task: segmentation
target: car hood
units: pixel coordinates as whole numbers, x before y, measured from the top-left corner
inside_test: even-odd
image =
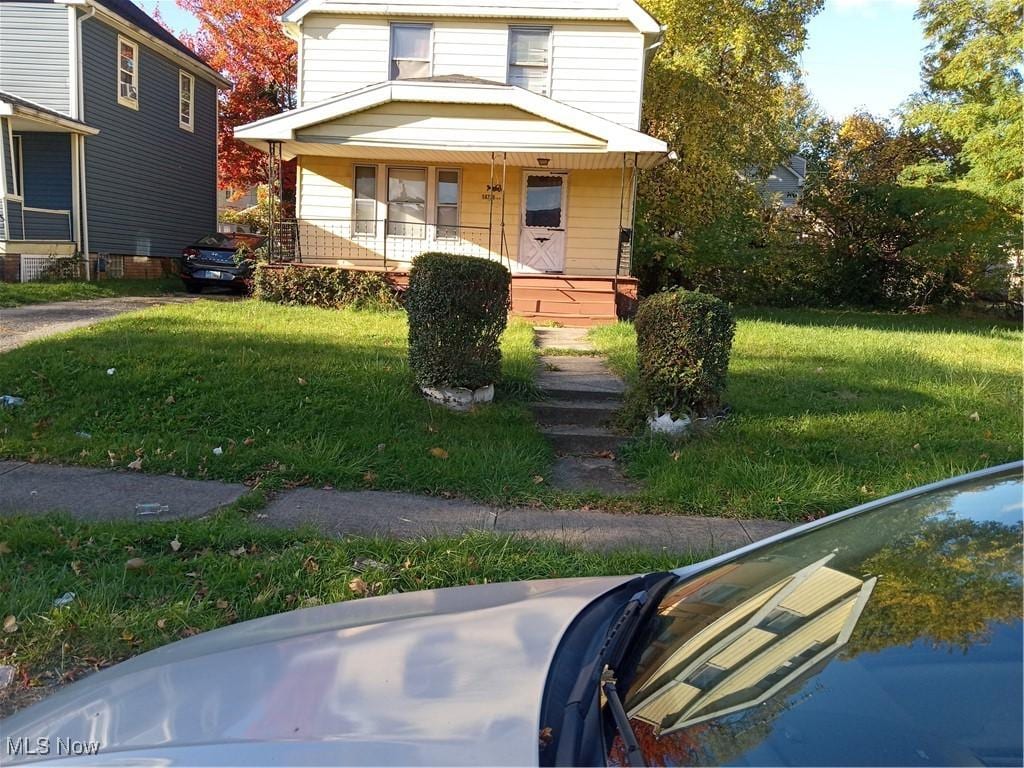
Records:
[[[108,765],[356,765],[479,764],[536,765],[540,703],[551,659],[566,628],[583,606],[629,577],[609,577],[508,583],[419,592],[353,601],[295,611],[239,624],[165,646],[90,676],[2,723],[6,764],[51,761]],[[80,756],[82,749],[96,749],[95,755]]]

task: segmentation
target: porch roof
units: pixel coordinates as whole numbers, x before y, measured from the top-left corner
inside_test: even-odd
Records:
[[[99,130],[72,118],[19,97],[0,91],[0,116],[7,117],[16,123],[13,128],[28,131],[77,133],[85,135],[97,135]]]
[[[538,156],[548,158],[552,167],[579,168],[619,167],[625,154],[640,167],[651,167],[665,157],[668,147],[658,139],[519,87],[459,76],[417,80],[387,81],[236,128],[235,137],[263,150],[272,142],[280,142],[286,159],[301,155],[324,155],[368,159],[487,163],[497,154],[513,165],[537,166]],[[361,119],[358,115],[373,112],[373,120]]]

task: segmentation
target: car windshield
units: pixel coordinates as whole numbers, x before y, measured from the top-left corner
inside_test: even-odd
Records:
[[[626,708],[648,764],[823,765],[1021,764],[1022,753],[1022,486],[1016,471],[908,499],[823,527],[724,564],[682,582],[664,596],[624,698]],[[618,738],[609,757],[613,765],[626,761]]]
[[[230,234],[220,233],[212,233],[196,241],[196,246],[202,247],[224,249],[236,249],[243,245],[250,249],[255,249],[262,245],[266,238],[262,235],[243,233],[234,233]]]

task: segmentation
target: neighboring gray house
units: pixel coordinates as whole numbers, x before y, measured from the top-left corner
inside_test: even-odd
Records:
[[[774,167],[769,175],[759,186],[762,195],[769,202],[785,208],[795,207],[799,202],[806,179],[806,159],[796,154],[789,156],[787,161]]]
[[[93,272],[98,255],[113,270],[131,276],[160,275],[166,257],[173,257],[197,237],[216,230],[217,90],[230,84],[130,0],[0,0],[0,259],[5,280],[27,280],[37,276],[54,256],[87,255],[85,273]]]

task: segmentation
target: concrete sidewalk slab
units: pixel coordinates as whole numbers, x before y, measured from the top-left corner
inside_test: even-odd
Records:
[[[169,506],[169,511],[157,517],[143,518],[153,520],[198,517],[237,500],[248,490],[244,485],[195,480],[165,475],[152,475],[100,469],[33,464],[3,460],[0,464],[0,516],[19,514],[43,514],[55,511],[62,511],[84,520],[118,520],[135,519],[135,504],[140,503],[157,503]]]

